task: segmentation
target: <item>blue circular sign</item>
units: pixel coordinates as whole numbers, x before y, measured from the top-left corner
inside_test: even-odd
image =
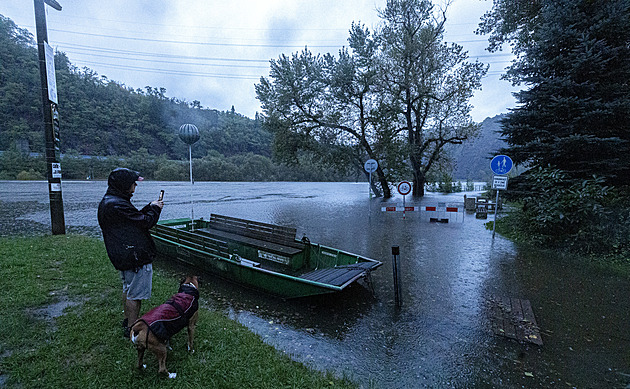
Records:
[[[503,155],[498,155],[493,158],[491,162],[491,168],[494,173],[498,175],[503,175],[508,174],[511,170],[513,166],[513,161],[509,156]]]

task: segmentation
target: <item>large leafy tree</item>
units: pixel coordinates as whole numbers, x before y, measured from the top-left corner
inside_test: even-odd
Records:
[[[480,87],[480,80],[487,68],[479,63],[468,63],[466,54],[460,45],[443,43],[445,12],[435,11],[429,0],[390,0],[381,14],[382,26],[374,33],[354,23],[349,36],[349,49],[341,49],[338,59],[331,55],[315,56],[307,50],[271,61],[270,80],[263,78],[256,88],[266,116],[266,123],[273,125],[283,144],[298,139],[285,149],[294,150],[315,144],[329,143],[343,150],[360,166],[368,157],[379,160],[377,176],[385,197],[391,196],[388,183],[403,177],[410,171],[413,176],[415,196],[423,196],[426,174],[444,158],[444,145],[461,143],[474,134],[477,128],[469,117],[471,107],[468,102],[474,90]]]
[[[444,159],[444,146],[451,144],[460,144],[471,137],[478,131],[469,114],[472,107],[469,103],[474,91],[482,86],[480,82],[488,68],[479,62],[471,63],[467,61],[467,54],[460,45],[444,43],[443,38],[446,10],[436,10],[429,0],[389,0],[380,15],[384,22],[380,35],[382,44],[381,66],[383,87],[387,92],[392,111],[397,113],[398,127],[407,140],[409,162],[413,173],[413,196],[423,196],[426,176],[432,168]]]
[[[502,151],[512,156],[517,163],[533,167],[551,166],[567,173],[569,179],[586,179],[594,175],[604,177],[608,184],[621,185],[630,184],[630,59],[630,3],[626,0],[495,0],[493,9],[484,18],[480,30],[492,34],[490,49],[497,50],[504,42],[511,42],[518,58],[511,66],[506,77],[526,88],[515,95],[520,105],[510,113],[503,124],[503,133],[510,146]]]
[[[289,56],[283,55],[278,59],[271,61],[270,80],[263,77],[256,87],[257,96],[261,103],[266,117],[264,122],[276,135],[276,148],[282,150],[285,155],[297,155],[299,150],[307,150],[330,162],[342,166],[349,162],[362,166],[364,161],[371,158],[383,161],[383,155],[379,146],[379,129],[383,128],[387,115],[380,112],[381,100],[376,90],[376,72],[374,66],[376,45],[369,31],[358,25],[353,25],[349,40],[352,52],[344,48],[339,53],[339,59],[331,55],[314,55],[307,49]],[[385,198],[392,196],[388,184],[392,170],[380,163],[376,174]]]

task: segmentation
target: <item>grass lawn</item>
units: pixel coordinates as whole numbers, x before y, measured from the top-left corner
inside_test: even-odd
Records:
[[[148,350],[145,355],[146,370],[140,372],[135,368],[136,352],[130,341],[123,339],[121,326],[122,312],[119,277],[107,257],[102,241],[80,236],[42,236],[40,237],[0,238],[0,276],[3,286],[0,291],[0,387],[19,388],[116,388],[128,387],[149,388],[192,388],[196,387],[219,388],[355,388],[357,384],[306,367],[274,349],[245,327],[219,313],[200,308],[195,340],[196,351],[190,355],[186,350],[186,330],[172,337],[167,362],[169,371],[178,373],[176,380],[157,376],[157,360]],[[153,299],[143,302],[143,312],[162,303],[177,290],[178,280],[154,270]]]

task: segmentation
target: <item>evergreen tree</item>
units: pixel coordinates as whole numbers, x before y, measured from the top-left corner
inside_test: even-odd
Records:
[[[532,167],[545,167],[549,165],[567,173],[570,179],[587,179],[594,175],[603,176],[610,185],[630,185],[630,44],[630,3],[626,0],[550,0],[530,2],[495,0],[494,12],[487,15],[482,31],[495,33],[494,42],[513,41],[519,58],[510,68],[507,77],[517,84],[525,85],[526,89],[516,94],[520,106],[511,112],[503,123],[503,134],[510,145],[503,152],[511,156],[517,163]]]

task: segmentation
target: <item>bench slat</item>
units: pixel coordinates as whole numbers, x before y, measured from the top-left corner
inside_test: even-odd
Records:
[[[228,243],[214,238],[201,236],[182,230],[175,230],[158,225],[155,227],[156,235],[172,240],[190,247],[210,252],[213,254],[228,257]]]
[[[270,242],[302,250],[304,249],[304,244],[296,241],[295,238],[297,230],[294,228],[253,221],[215,214],[211,214],[209,227],[212,229],[240,235],[262,241]]]

